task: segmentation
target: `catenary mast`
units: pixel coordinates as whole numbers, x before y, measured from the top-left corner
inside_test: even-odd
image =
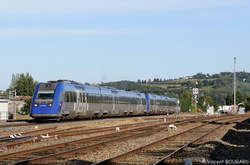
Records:
[[[234,57],[234,112],[236,113],[237,112],[236,107],[236,57]]]

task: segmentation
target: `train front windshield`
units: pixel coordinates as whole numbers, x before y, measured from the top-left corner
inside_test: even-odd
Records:
[[[39,99],[40,101],[40,99],[45,100],[51,100],[52,99],[53,101],[54,95],[54,91],[38,91],[37,98],[35,99]]]
[[[46,100],[53,100],[55,91],[57,84],[58,83],[41,83],[38,90],[36,98],[36,100],[41,100],[39,101]]]

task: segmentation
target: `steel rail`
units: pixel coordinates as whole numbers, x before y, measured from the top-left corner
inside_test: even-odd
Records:
[[[127,137],[122,137],[117,139],[111,140],[104,142],[83,147],[66,151],[55,153],[57,154],[53,154],[40,157],[29,160],[18,162],[14,163],[17,165],[26,164],[32,163],[30,164],[37,163],[38,163],[42,161],[43,160],[53,159],[54,158],[67,155],[76,153],[88,150],[110,144],[120,141],[122,141],[136,137],[143,136],[148,134],[152,134],[152,133],[167,129],[165,127],[161,127],[150,131],[139,133],[133,135],[125,136]],[[185,123],[179,123],[175,125],[183,125],[187,123]]]
[[[140,133],[139,134],[131,135],[127,137],[120,138],[109,142],[105,142],[98,144],[90,146],[89,147],[91,148],[99,146],[105,144],[111,143],[122,140],[135,137],[138,136],[142,136],[146,134],[148,134],[159,131],[167,128],[163,127],[165,128],[159,128],[151,131]],[[176,121],[174,122],[172,121],[161,124],[160,124],[137,128],[130,130],[119,132],[120,135],[121,134],[128,132],[128,133],[132,131],[136,131],[144,129],[153,128],[151,127],[156,127],[169,124],[170,123],[177,123],[179,124],[175,124],[177,125],[181,125],[186,124],[186,120],[185,118],[184,123],[179,123],[181,121]],[[40,158],[34,159],[27,161],[25,161],[25,163],[30,162],[38,161],[43,160],[46,158],[61,156],[59,155],[64,154],[70,154],[72,151],[72,153],[77,152],[80,150],[84,150],[88,147],[87,146],[82,149],[81,148],[70,151],[63,153],[62,152],[55,155],[50,155]],[[98,139],[100,138],[107,137],[109,136],[104,135],[100,137],[98,137]],[[68,141],[67,145],[73,144],[69,142]],[[22,162],[18,162],[18,164],[20,164],[24,163],[23,161]],[[94,138],[87,138],[87,139],[91,140]],[[114,134],[113,132],[113,134],[107,134],[114,136]],[[63,146],[59,146],[57,147],[61,147]],[[119,133],[115,133],[116,134],[117,134]],[[35,150],[34,152],[36,152]]]
[[[49,149],[51,149],[66,146],[79,143],[85,142],[93,140],[98,140],[98,139],[110,137],[118,135],[135,131],[138,131],[151,128],[153,127],[157,127],[162,125],[166,125],[174,122],[167,122],[163,124],[158,124],[154,125],[141,127],[127,130],[113,133],[105,134],[106,135],[101,135],[93,137],[86,138],[78,140],[72,141],[69,142],[56,144],[48,146],[36,148],[25,150],[14,152],[9,153],[0,155],[0,160],[11,157],[23,154],[26,154],[34,152],[43,151]]]
[[[94,165],[103,165],[110,164],[117,161],[120,161],[131,155],[133,155],[142,151],[147,150],[147,149],[157,145],[167,140],[170,140],[178,136],[186,134],[193,130],[194,130],[207,125],[215,121],[221,120],[225,120],[229,118],[238,118],[236,117],[225,117],[227,118],[218,119],[204,123],[200,125],[195,127],[181,132],[167,137],[165,137],[161,139],[145,145],[137,148],[115,156],[98,162],[93,164]]]
[[[218,129],[222,127],[229,122],[225,122],[215,128],[206,133],[186,144],[176,150],[163,158],[152,165],[162,165],[167,162],[170,163],[172,159],[173,159],[179,154],[186,148],[191,146],[194,143],[198,143],[196,142],[200,141],[207,136]],[[238,119],[234,119],[231,121],[230,122],[237,120],[240,120]]]
[[[21,134],[22,136],[18,138],[9,138],[8,136],[2,137],[2,139],[0,140],[7,139],[6,143],[7,141],[8,143],[1,144],[0,147],[0,148],[7,147],[5,148],[10,148],[16,145],[24,144],[25,143],[29,141],[29,139],[32,139],[33,142],[33,138],[37,136],[38,135],[30,135],[36,133],[50,130],[58,128],[57,127],[56,125],[55,127],[51,127],[43,129],[36,130],[27,132],[21,132]]]
[[[58,126],[53,126],[55,127],[52,127],[41,129],[31,131],[27,132],[18,132],[21,133],[22,135],[26,135],[25,136],[39,132],[45,131],[48,130],[56,129],[57,127]],[[10,136],[3,136],[5,137],[0,137],[3,138],[7,138]]]
[[[77,135],[90,134],[99,133],[100,131],[105,132],[115,130],[116,127],[119,127],[123,129],[127,128],[130,126],[134,126],[132,127],[139,126],[145,124],[150,124],[153,122],[142,122],[144,123],[127,124],[115,126],[108,127],[104,127],[89,129],[73,130],[74,129],[81,128],[83,127],[76,127],[65,129],[58,130],[50,132],[49,132],[43,134],[49,134],[51,137],[56,136],[58,137],[56,138],[62,138]],[[29,143],[40,142],[43,138],[38,135],[31,135],[33,136],[29,136],[20,138],[10,138],[6,139],[9,140],[7,144],[4,144],[0,145],[0,148],[4,148],[2,147],[8,148],[12,148],[17,145],[20,145]],[[26,135],[37,132],[40,132],[48,129],[43,129],[44,130],[38,130],[29,132],[21,133],[22,135]],[[51,129],[55,129],[57,127],[52,127],[47,130]],[[72,130],[74,131],[69,131],[67,130]]]
[[[122,134],[127,132],[128,133],[133,131],[137,131],[154,127],[157,127],[162,125],[166,125],[170,123],[181,122],[179,121],[169,121],[171,122],[166,122],[162,124],[159,124],[137,128],[124,131],[108,134],[103,135],[99,136],[92,137],[69,142],[56,144],[54,145],[44,147],[36,148],[28,150],[19,151],[6,154],[0,155],[0,159],[2,159],[19,155],[22,155],[34,152],[44,151],[44,150],[56,148],[74,144],[79,143],[85,142],[93,140],[102,139],[100,138],[105,138]],[[82,149],[77,149],[74,151],[68,151],[71,152],[79,152],[77,151]],[[180,121],[189,122],[188,119],[185,119],[183,120]],[[216,120],[221,120],[226,118],[228,117],[224,117],[222,118]],[[179,123],[182,124],[186,124],[184,123]],[[199,120],[200,122],[200,119],[196,119]],[[140,135],[135,135],[138,136]],[[101,145],[103,144],[102,142]],[[42,160],[44,159],[43,157]],[[141,134],[140,136],[142,136]]]
[[[27,126],[36,125],[36,123],[21,123],[19,124],[12,124],[0,125],[0,128],[13,127],[23,126]]]
[[[38,163],[43,160],[48,159],[53,159],[53,158],[65,155],[67,155],[89,149],[98,147],[111,143],[128,139],[135,137],[141,136],[162,130],[167,128],[163,127],[165,128],[159,128],[151,131],[140,133],[133,135],[132,135],[125,137],[120,138],[113,140],[112,140],[105,142],[100,142],[102,143],[92,145],[79,148],[62,152],[55,154],[53,154],[37,158],[30,160],[19,162],[15,164],[32,163]],[[141,128],[147,129],[154,126],[148,126],[144,127],[133,129],[134,130],[141,130]],[[174,122],[168,122],[168,123],[153,125],[156,126],[165,125]],[[182,125],[187,123],[186,119],[184,123],[175,124],[178,125]],[[221,120],[225,118],[224,116],[222,119],[215,119],[217,120]],[[121,132],[124,133],[128,131],[126,131]],[[175,121],[178,122],[180,121]]]

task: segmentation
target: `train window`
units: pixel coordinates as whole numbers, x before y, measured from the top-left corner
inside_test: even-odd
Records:
[[[69,102],[69,97],[70,97],[68,92],[65,92],[64,97],[64,102]]]
[[[91,103],[92,101],[92,99],[90,95],[88,93],[87,95],[87,99],[88,103]]]
[[[141,105],[142,104],[142,100],[139,98],[137,98],[137,105]]]
[[[88,102],[89,103],[101,103],[102,101],[101,96],[97,94],[87,94]]]
[[[119,97],[119,104],[130,104],[130,101],[128,97]]]
[[[86,96],[84,92],[83,94],[83,101],[85,104],[86,100]]]
[[[157,103],[155,104],[160,105],[166,105],[166,104],[165,100],[157,100]]]
[[[130,104],[137,104],[137,102],[136,98],[132,97],[128,97],[128,100]]]
[[[76,102],[77,100],[77,96],[76,92],[71,92],[71,98],[72,96],[71,101],[72,102]]]
[[[49,87],[47,88],[51,87],[51,84],[46,84],[45,88],[46,87]]]
[[[114,104],[119,104],[119,96],[115,95],[114,98]]]
[[[76,92],[72,92],[68,91],[66,93],[65,91],[64,100],[66,102],[76,102],[77,98],[77,96]]]
[[[85,103],[85,93],[80,93],[80,94],[79,98],[80,96],[79,100],[80,98],[80,102]]]
[[[153,99],[150,100],[150,105],[155,105],[155,100]]]
[[[53,99],[54,95],[54,91],[46,91],[40,90],[42,91],[38,91],[37,98],[38,99]]]
[[[63,100],[63,93],[65,92],[61,91],[60,94],[59,98],[59,102],[62,102]]]
[[[112,95],[103,95],[103,103],[110,103],[108,104],[112,103]]]

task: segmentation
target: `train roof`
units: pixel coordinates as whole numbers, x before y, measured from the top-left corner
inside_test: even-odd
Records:
[[[66,80],[52,80],[47,82],[50,83],[59,83],[59,82],[71,84],[81,85],[85,85],[83,84],[72,80],[68,80],[64,79]]]
[[[150,98],[155,98],[156,99],[163,100],[167,99],[173,101],[178,101],[179,99],[166,96],[153,94],[149,93],[146,95],[149,95]]]
[[[134,91],[129,91],[121,90],[111,87],[94,86],[82,84],[83,83],[79,83],[75,81],[69,80],[54,80],[46,82],[49,83],[63,83],[71,85],[77,85],[74,87],[82,88],[80,89],[87,90],[92,90],[92,93],[95,89],[97,91],[101,90],[102,94],[105,94],[116,93],[120,95],[127,96],[133,96],[131,95],[139,97],[145,97],[145,94],[143,93],[138,92]]]
[[[131,95],[129,96],[133,95],[139,97],[144,97],[145,95],[146,94],[135,91],[130,91],[120,90],[112,87],[100,86],[101,87],[95,86],[87,85],[71,80],[61,79],[63,80],[53,80],[46,82],[49,83],[64,83],[68,84],[77,85],[85,90],[101,89],[102,94],[105,94],[116,93],[120,95],[126,96]],[[150,98],[161,99],[166,99],[174,101],[178,101],[180,99],[174,98],[173,98],[166,96],[159,95],[148,93],[147,96],[148,94]]]

